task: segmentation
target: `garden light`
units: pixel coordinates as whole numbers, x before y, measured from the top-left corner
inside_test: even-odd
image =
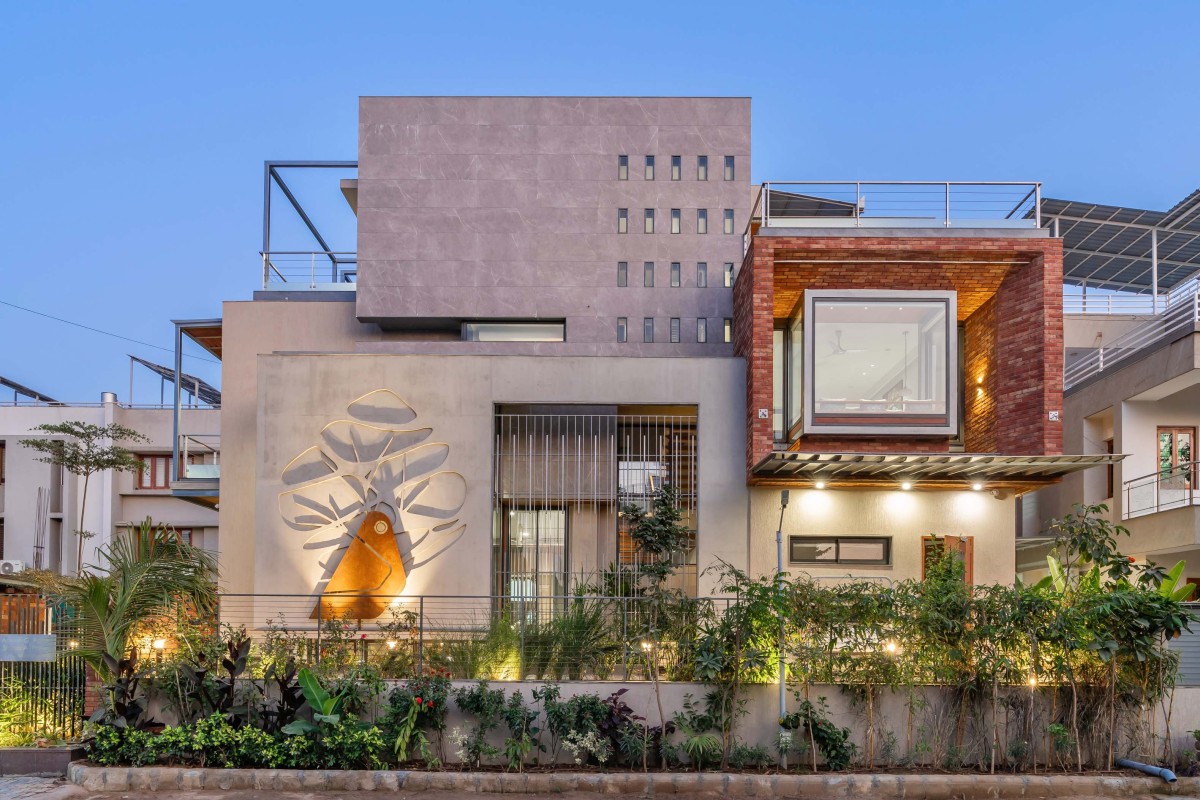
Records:
[[[386,640],[386,645],[389,650],[395,649],[397,645],[397,641],[392,639]]]
[[[166,648],[166,640],[161,638],[153,640],[152,646],[155,650],[162,651]]]
[[[1036,687],[1038,684],[1038,680],[1036,676],[1030,676],[1028,680],[1029,687]]]
[[[899,646],[894,640],[890,640],[885,643],[884,649],[890,654],[895,654],[899,652]]]

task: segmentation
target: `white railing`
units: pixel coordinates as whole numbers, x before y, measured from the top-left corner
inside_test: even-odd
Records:
[[[1169,291],[1158,295],[1148,294],[1121,293],[1063,294],[1063,314],[1138,315],[1154,315],[1196,294],[1200,287],[1200,278],[1192,278],[1178,284]]]
[[[1197,505],[1200,500],[1200,493],[1196,490],[1198,462],[1193,461],[1124,482],[1122,489],[1123,495],[1123,519],[1148,515],[1172,509]]]
[[[195,480],[212,480],[220,478],[220,434],[191,434],[181,433],[180,438],[181,465],[179,478]]]
[[[1200,283],[1194,280],[1167,296],[1163,311],[1114,340],[1095,349],[1076,359],[1064,371],[1064,389],[1070,389],[1104,372],[1122,366],[1130,358],[1147,348],[1164,340],[1170,340],[1194,331],[1200,323]]]
[[[352,291],[356,290],[357,266],[356,253],[347,251],[273,251],[260,254],[262,261],[262,281],[264,290],[284,291],[303,290]]]

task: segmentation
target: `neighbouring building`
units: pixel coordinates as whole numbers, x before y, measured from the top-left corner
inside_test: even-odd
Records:
[[[1069,513],[1076,504],[1106,505],[1108,518],[1130,530],[1120,547],[1141,562],[1150,560],[1168,567],[1182,558],[1187,564],[1185,577],[1200,585],[1200,502],[1195,445],[1200,416],[1200,193],[1196,190],[1166,212],[1047,198],[1043,203],[1043,224],[1064,243],[1064,280],[1070,289],[1064,299],[1066,362],[1065,366],[1064,441],[1067,451],[1088,454],[1121,454],[1125,457],[1075,475],[1024,500],[1020,569],[1032,575],[1044,568],[1045,535],[1051,520]]]
[[[172,442],[175,415],[169,405],[150,406],[121,404],[114,393],[103,392],[98,403],[62,402],[15,382],[0,378],[0,459],[0,585],[20,585],[20,574],[27,569],[44,569],[70,575],[77,571],[79,514],[83,499],[83,479],[39,460],[42,454],[20,445],[21,440],[46,436],[31,430],[38,425],[75,421],[101,425],[117,423],[140,432],[149,442],[128,445],[143,461],[143,469],[136,473],[100,472],[89,479],[83,526],[94,535],[83,543],[83,565],[97,564],[96,550],[147,518],[173,526],[186,540],[213,551],[220,549],[216,508],[173,496]],[[195,403],[179,410],[191,448],[181,460],[192,475],[213,471],[220,452],[206,443],[218,441],[219,411],[197,397]],[[219,397],[211,387],[201,386],[205,399],[219,403]]]
[[[221,474],[207,496],[219,504],[224,605],[258,624],[275,613],[380,617],[391,595],[512,601],[547,609],[606,570],[637,564],[620,509],[673,485],[694,539],[677,581],[692,594],[718,591],[708,566],[721,561],[758,574],[774,573],[778,527],[786,544],[785,569],[823,579],[920,577],[930,546],[955,548],[975,583],[1014,579],[1018,496],[1114,457],[1062,449],[1062,242],[1038,223],[1038,184],[751,184],[750,100],[742,98],[364,97],[360,103],[357,162],[267,162],[261,287],[252,300],[226,302],[220,319],[179,324],[178,331],[222,359]],[[356,218],[355,248],[337,251],[284,180],[298,168],[350,172],[338,185]],[[272,220],[282,196],[312,236],[311,252],[272,243]],[[782,489],[792,494],[780,520]]]

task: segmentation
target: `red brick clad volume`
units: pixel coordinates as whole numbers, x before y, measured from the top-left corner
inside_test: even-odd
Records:
[[[805,289],[955,290],[958,294],[958,310],[965,337],[962,383],[966,451],[1026,455],[1062,453],[1062,423],[1048,420],[1049,411],[1061,410],[1063,354],[1061,300],[1062,240],[1044,238],[796,237],[755,236],[734,288],[734,351],[747,360],[747,461],[749,469],[774,449],[771,418],[758,419],[758,410],[772,408],[772,334],[775,317],[788,318],[798,310]],[[845,436],[803,436],[791,448],[808,452],[947,452],[949,437]],[[908,263],[864,263],[890,260]],[[775,263],[779,260],[811,263]]]

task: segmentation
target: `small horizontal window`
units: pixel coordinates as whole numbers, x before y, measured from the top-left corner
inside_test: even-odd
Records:
[[[462,335],[464,341],[495,342],[561,342],[565,340],[565,324],[561,322],[554,323],[534,322],[465,322],[463,326]]]
[[[891,537],[825,537],[791,536],[789,540],[789,561],[794,564],[815,564],[820,565],[847,564],[887,566],[891,564]]]

